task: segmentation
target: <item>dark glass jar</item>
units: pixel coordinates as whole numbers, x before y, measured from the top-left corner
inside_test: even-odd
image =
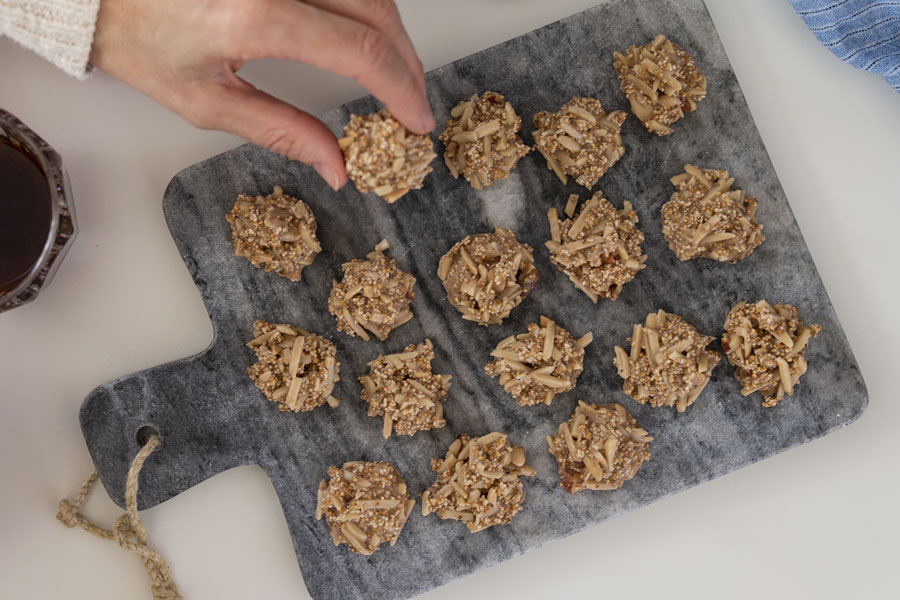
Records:
[[[74,240],[77,229],[69,179],[57,152],[12,114],[0,109],[0,312],[20,306],[32,300],[48,285]]]

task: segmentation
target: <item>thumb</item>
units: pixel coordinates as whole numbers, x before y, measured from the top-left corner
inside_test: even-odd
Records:
[[[343,157],[334,135],[324,124],[313,116],[259,90],[240,78],[234,77],[231,82],[224,84],[217,83],[209,86],[203,95],[202,103],[208,107],[208,118],[200,119],[200,127],[207,129],[217,129],[235,134],[279,154],[312,166],[332,189],[337,190],[343,186],[347,180]]]

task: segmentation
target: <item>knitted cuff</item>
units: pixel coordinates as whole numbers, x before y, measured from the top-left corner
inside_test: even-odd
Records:
[[[48,60],[70,75],[82,80],[87,78],[90,67],[88,62],[90,54],[100,0],[0,0],[0,31]]]

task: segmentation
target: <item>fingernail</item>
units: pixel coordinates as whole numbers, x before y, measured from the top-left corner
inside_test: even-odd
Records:
[[[436,125],[434,117],[431,110],[427,110],[421,115],[420,122],[424,131],[430,131],[434,129]]]
[[[337,191],[339,188],[339,180],[336,172],[329,166],[323,163],[317,163],[313,165],[314,169],[320,176],[333,190]]]

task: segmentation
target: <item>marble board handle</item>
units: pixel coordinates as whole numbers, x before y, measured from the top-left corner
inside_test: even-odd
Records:
[[[141,473],[139,501],[139,509],[152,507],[224,470],[254,462],[253,448],[241,447],[238,441],[242,436],[231,435],[235,427],[253,427],[254,420],[242,418],[246,406],[232,390],[219,389],[215,376],[216,350],[214,346],[203,354],[157,367],[109,382],[93,390],[84,401],[80,413],[80,421],[86,442],[101,481],[112,499],[120,506],[124,506],[124,486],[128,467],[141,446],[139,439],[147,431],[157,431],[161,444],[147,461]],[[198,368],[198,362],[208,368]]]

